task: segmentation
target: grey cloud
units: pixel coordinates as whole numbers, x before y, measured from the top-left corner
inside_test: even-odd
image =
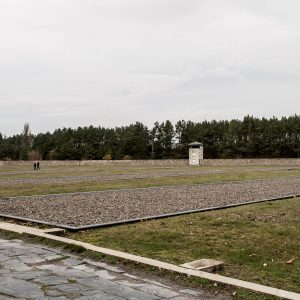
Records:
[[[43,0],[0,0],[0,104],[0,132],[11,134],[20,132],[25,122],[29,121],[34,132],[44,131],[66,126],[92,125],[114,126],[140,121],[150,125],[155,121],[189,119],[196,121],[212,119],[240,118],[249,113],[259,116],[287,115],[299,112],[300,38],[300,4],[295,0],[285,2],[277,0],[231,0],[227,1],[215,0],[102,0]]]

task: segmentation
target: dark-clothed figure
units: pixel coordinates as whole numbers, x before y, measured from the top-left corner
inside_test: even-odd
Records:
[[[41,163],[37,162],[37,170],[41,169],[40,168],[40,164]]]
[[[37,166],[36,162],[35,164],[34,162],[34,170],[36,170]]]

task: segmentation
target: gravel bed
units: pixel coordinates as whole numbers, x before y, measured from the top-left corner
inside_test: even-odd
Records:
[[[26,197],[0,198],[0,214],[4,214],[11,215],[72,226],[79,226],[121,221],[131,219],[177,212],[196,209],[220,206],[297,194],[300,194],[300,177],[277,179],[215,184],[206,184],[187,186],[168,187],[136,189],[69,194],[36,196]]]
[[[103,182],[107,181],[130,180],[139,179],[156,178],[167,177],[190,176],[217,174],[236,173],[236,171],[242,171],[240,172],[251,171],[265,171],[288,170],[299,170],[300,168],[285,168],[281,167],[279,168],[264,168],[238,169],[240,170],[230,169],[223,169],[201,170],[177,171],[164,172],[150,173],[140,174],[142,173],[128,174],[100,175],[92,176],[68,176],[60,177],[38,178],[29,178],[7,179],[0,179],[0,186],[9,186],[25,184],[63,184],[68,183],[91,182]]]

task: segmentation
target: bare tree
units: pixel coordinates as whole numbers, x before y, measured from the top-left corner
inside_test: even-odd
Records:
[[[22,135],[25,137],[27,137],[31,135],[30,127],[29,123],[26,122],[24,125],[23,131]]]
[[[21,136],[21,144],[20,159],[25,160],[27,160],[29,151],[32,145],[32,136],[29,123],[26,122],[24,125],[23,130]]]

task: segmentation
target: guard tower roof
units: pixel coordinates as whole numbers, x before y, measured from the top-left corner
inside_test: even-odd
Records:
[[[192,147],[199,146],[203,146],[203,144],[199,142],[192,142],[194,143],[190,143],[189,146]]]

